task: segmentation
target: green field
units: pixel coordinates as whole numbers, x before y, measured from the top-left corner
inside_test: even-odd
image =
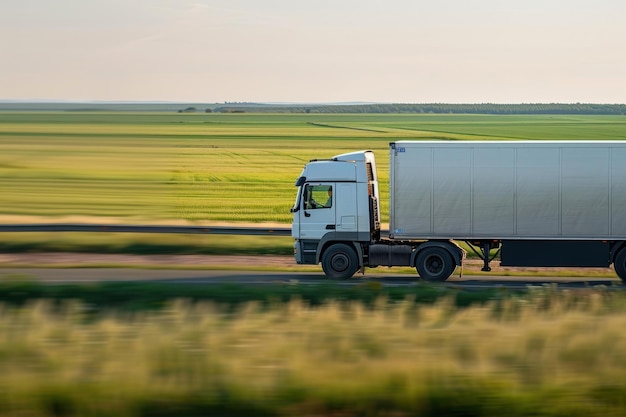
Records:
[[[376,153],[381,186],[383,222],[388,222],[388,143],[397,140],[511,140],[520,139],[543,140],[626,140],[626,116],[515,116],[455,115],[237,114],[100,113],[96,112],[0,112],[0,223],[25,223],[53,221],[111,222],[120,223],[158,223],[277,222],[287,226],[291,220],[290,208],[294,199],[294,181],[307,161],[361,149],[372,149]]]

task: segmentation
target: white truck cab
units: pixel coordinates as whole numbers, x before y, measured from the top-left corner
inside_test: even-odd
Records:
[[[350,276],[363,266],[362,245],[358,242],[369,242],[380,233],[380,229],[378,201],[379,197],[374,154],[370,150],[338,155],[328,160],[312,160],[304,168],[296,183],[298,190],[296,200],[292,210],[293,216],[292,235],[295,239],[294,250],[296,262],[300,264],[317,264],[321,262],[324,270],[329,276],[337,277]]]

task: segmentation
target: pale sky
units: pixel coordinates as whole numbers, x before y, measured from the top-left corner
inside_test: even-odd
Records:
[[[464,103],[578,102],[626,103],[626,0],[611,0],[211,0],[0,0],[0,99],[106,100],[214,102],[233,101],[270,102],[343,102],[352,101],[420,103],[429,102]]]

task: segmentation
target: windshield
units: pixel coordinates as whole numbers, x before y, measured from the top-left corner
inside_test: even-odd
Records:
[[[297,190],[296,198],[294,204],[294,205],[291,210],[292,213],[298,211],[300,206],[300,199],[302,187],[300,185]]]

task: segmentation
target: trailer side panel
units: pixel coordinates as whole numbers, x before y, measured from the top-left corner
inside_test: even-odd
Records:
[[[527,239],[622,240],[626,238],[626,168],[622,161],[626,160],[626,142],[417,142],[399,141],[391,144],[390,161],[391,188],[390,234],[393,239]]]

